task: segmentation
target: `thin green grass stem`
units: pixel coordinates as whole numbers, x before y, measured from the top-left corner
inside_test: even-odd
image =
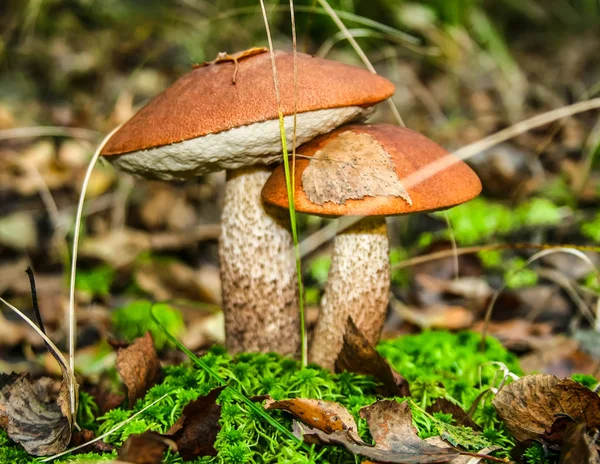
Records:
[[[305,325],[305,314],[301,268],[299,245],[297,234],[297,228],[294,199],[294,188],[291,177],[288,157],[287,140],[281,102],[273,44],[267,15],[264,0],[259,0],[268,41],[271,59],[274,88],[278,112],[279,125],[282,147],[283,159],[286,182],[286,187],[288,198],[290,221],[295,254],[299,296],[298,300],[299,306],[300,331],[301,343],[301,361],[304,368],[307,364],[307,341]],[[294,65],[294,72],[296,73],[296,65]],[[294,120],[294,133],[295,131],[295,118]]]

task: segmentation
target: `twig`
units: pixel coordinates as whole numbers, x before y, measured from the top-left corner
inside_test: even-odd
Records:
[[[28,266],[25,271],[27,274],[29,279],[32,299],[33,310],[40,329],[45,335],[46,332],[39,308],[38,302],[37,295],[36,285],[34,275],[32,269]]]
[[[102,135],[101,133],[90,129],[55,126],[34,126],[30,127],[25,127],[0,130],[0,140],[3,140],[19,138],[29,138],[49,136],[52,137],[69,137],[92,141],[98,140]]]

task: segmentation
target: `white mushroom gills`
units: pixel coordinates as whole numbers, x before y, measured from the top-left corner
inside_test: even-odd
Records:
[[[390,283],[389,242],[385,217],[366,217],[337,235],[335,239],[331,265],[318,319],[310,347],[309,360],[333,371],[337,357],[343,346],[343,338],[346,330],[348,316],[352,317],[357,327],[365,336],[371,345],[375,345],[379,338],[386,316]]]
[[[257,164],[270,164],[281,160],[281,136],[278,118],[232,129],[150,149],[136,151],[115,157],[111,161],[122,170],[142,177],[169,180],[186,179],[216,171],[236,169]],[[297,115],[296,142],[297,146],[319,135],[326,133],[345,123],[366,118],[374,111],[372,107],[365,108],[356,106],[302,112]],[[284,117],[285,127],[289,148],[291,145],[294,124],[293,115]]]

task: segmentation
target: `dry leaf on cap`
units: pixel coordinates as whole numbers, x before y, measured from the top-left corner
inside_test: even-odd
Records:
[[[349,436],[348,430],[335,431],[328,434],[318,429],[305,426],[299,422],[294,422],[294,433],[308,442],[343,446],[354,454],[365,457],[375,462],[383,463],[421,464],[449,462],[460,455],[457,451],[432,445],[417,437],[417,433],[412,424],[412,417],[408,404],[385,400],[377,402],[370,406],[361,409],[361,416],[367,420],[372,437],[376,443],[374,446],[358,443]]]
[[[124,383],[127,388],[128,396],[128,406],[131,408],[139,398],[142,398],[148,390],[160,381],[161,373],[161,366],[150,333],[148,332],[142,337],[138,338],[130,345],[126,348],[120,349],[117,354],[116,368]]]
[[[178,450],[175,444],[171,439],[153,431],[147,431],[141,434],[134,434],[130,435],[118,452],[118,457],[120,461],[135,464],[161,464],[164,462],[163,457],[165,451],[170,448],[174,451]]]
[[[571,422],[567,426],[564,432],[563,439],[563,447],[560,459],[559,464],[569,464],[573,463],[588,464],[600,464],[600,456],[598,447],[588,433],[587,428],[583,423]]]
[[[387,396],[395,396],[406,397],[410,396],[410,390],[407,380],[394,370],[389,364],[369,343],[365,337],[356,326],[351,317],[349,317],[347,322],[343,345],[342,349],[337,358],[335,365],[337,372],[347,371],[355,373],[374,376],[382,385],[383,393]]]
[[[29,454],[36,456],[45,456],[54,454],[64,451],[71,439],[73,421],[70,410],[68,383],[64,377],[61,383],[58,398],[52,392],[53,379],[45,378],[34,380],[27,374],[13,374],[0,374],[0,426],[5,429],[9,437],[14,441],[22,445]]]
[[[519,441],[541,439],[553,442],[560,442],[562,434],[553,427],[557,414],[567,415],[577,422],[585,424],[589,429],[600,429],[600,396],[588,388],[570,379],[561,379],[552,375],[537,374],[526,376],[502,388],[492,402],[499,416],[504,422],[510,433]]]
[[[290,413],[305,424],[326,434],[330,434],[336,432],[342,432],[350,438],[353,442],[363,444],[363,442],[357,432],[357,426],[353,417],[345,407],[335,402],[304,398],[295,398],[276,401],[268,397],[263,405],[265,409],[269,410],[274,409],[284,410]]]
[[[383,147],[372,135],[347,131],[330,140],[327,145],[315,153],[302,175],[302,185],[309,200],[316,204],[322,205],[327,202],[332,202],[336,204],[345,204],[347,200],[359,200],[366,197],[385,196],[393,196],[402,198],[410,205],[412,201],[408,193],[401,183],[390,156]]]
[[[189,403],[184,407],[181,416],[165,435],[175,440],[179,453],[184,460],[192,460],[200,456],[216,456],[217,452],[214,446],[218,433],[221,428],[219,422],[221,415],[221,406],[215,402],[225,387],[219,387]]]

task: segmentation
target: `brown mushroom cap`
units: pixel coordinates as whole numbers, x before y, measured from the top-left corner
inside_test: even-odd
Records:
[[[235,84],[232,80],[235,68],[234,62],[220,62],[199,67],[184,75],[171,86],[152,100],[127,122],[105,145],[101,155],[118,155],[176,143],[250,124],[276,119],[278,115],[269,53],[259,53],[239,60]],[[389,80],[363,69],[299,53],[297,57],[298,94],[297,111],[301,113],[318,110],[351,106],[370,106],[387,98],[393,94],[394,86]],[[294,114],[294,102],[293,54],[279,51],[275,52],[281,102],[284,115]]]
[[[477,196],[481,191],[481,183],[478,177],[470,167],[460,160],[429,177],[413,185],[406,185],[406,191],[412,203],[399,196],[366,196],[361,199],[347,199],[343,205],[328,201],[321,205],[309,200],[303,184],[303,173],[312,161],[307,159],[297,158],[295,174],[295,208],[299,212],[323,216],[389,216],[444,209],[463,203]],[[329,143],[342,134],[349,132],[371,135],[389,156],[400,181],[444,157],[453,155],[430,139],[419,133],[409,129],[386,124],[366,125],[353,124],[344,126],[317,138],[299,147],[297,154],[310,157],[317,155]],[[274,171],[264,186],[262,193],[263,201],[284,208],[288,208],[288,202],[283,165],[279,165]],[[362,169],[368,169],[363,162]]]

